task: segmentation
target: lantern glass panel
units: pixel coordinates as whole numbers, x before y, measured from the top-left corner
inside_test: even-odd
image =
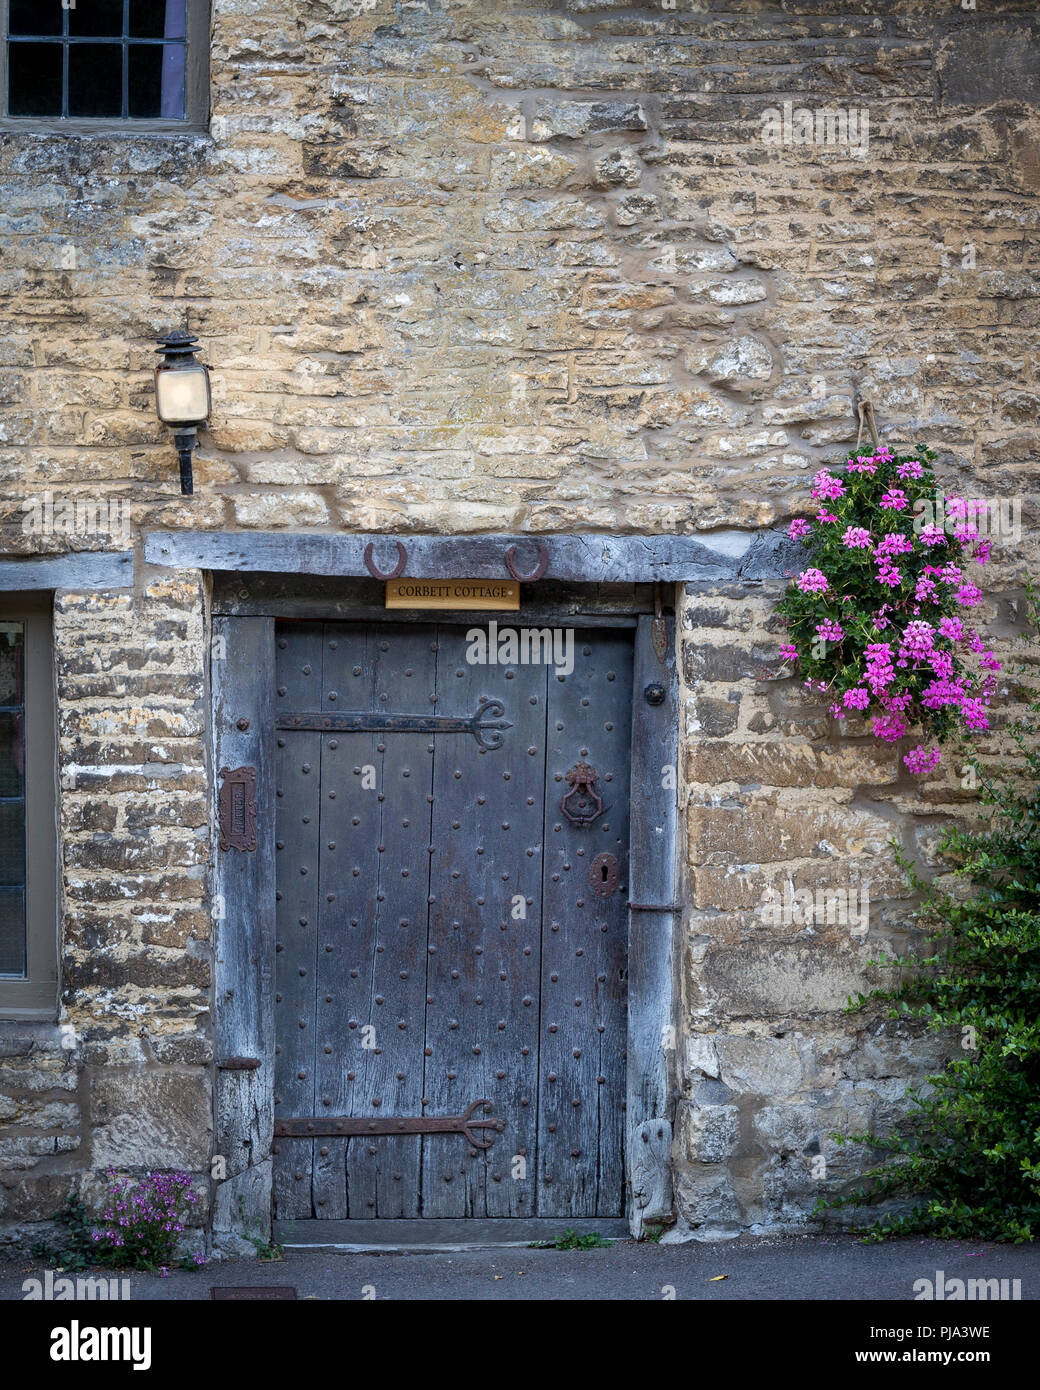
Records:
[[[156,374],[157,407],[160,420],[168,424],[197,424],[205,421],[209,414],[210,402],[208,375],[204,366],[198,362],[185,367],[167,368],[160,367]]]

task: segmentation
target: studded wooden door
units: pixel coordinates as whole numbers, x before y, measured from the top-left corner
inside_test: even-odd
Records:
[[[275,1209],[278,1219],[621,1216],[623,1212],[628,820],[632,671],[631,634],[610,629],[573,630],[573,669],[568,671],[565,639],[555,649],[561,660],[481,664],[464,628],[431,624],[283,623],[277,628],[276,947]],[[502,1126],[438,1132],[436,1128],[480,1102],[472,1117]],[[421,1120],[433,1133],[395,1133],[393,1122]],[[376,1123],[384,1132],[357,1135],[357,1121]]]

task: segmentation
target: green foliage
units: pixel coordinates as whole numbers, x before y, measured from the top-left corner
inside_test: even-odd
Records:
[[[610,1246],[611,1242],[605,1239],[597,1232],[579,1236],[574,1230],[568,1229],[560,1236],[553,1240],[532,1243],[528,1248],[567,1250],[585,1250]]]
[[[198,1201],[188,1174],[153,1171],[136,1182],[117,1178],[110,1167],[110,1179],[100,1220],[90,1214],[79,1195],[70,1195],[56,1219],[69,1235],[53,1248],[43,1241],[33,1247],[33,1253],[71,1271],[101,1266],[167,1273],[169,1267],[194,1268],[207,1263],[201,1251],[185,1257],[176,1253],[188,1210]]]
[[[238,1198],[238,1205],[244,1238],[252,1244],[260,1262],[278,1262],[285,1258],[284,1246],[272,1240],[263,1233],[258,1223],[254,1223],[246,1214],[244,1196],[240,1194]]]
[[[912,864],[897,855],[910,883],[926,893],[918,915],[929,931],[923,955],[878,961],[905,971],[899,986],[859,997],[852,1010],[875,998],[888,1003],[888,1016],[922,1019],[934,1030],[957,1030],[951,1042],[957,1055],[923,1088],[910,1089],[913,1106],[907,1131],[881,1139],[863,1134],[835,1139],[879,1148],[887,1160],[866,1175],[866,1184],[845,1196],[820,1201],[820,1207],[857,1207],[889,1197],[910,1196],[922,1198],[908,1213],[881,1217],[870,1229],[871,1239],[921,1232],[947,1237],[1024,1241],[1040,1236],[1040,742],[1040,704],[1035,665],[1018,667],[1028,713],[1009,728],[1008,758],[990,772],[975,758],[966,758],[977,779],[982,812],[977,825],[948,831],[941,846],[952,862],[952,887],[923,885]],[[1028,589],[1032,649],[1037,652],[1040,598]]]
[[[97,1261],[97,1252],[92,1237],[94,1225],[81,1199],[72,1193],[55,1219],[66,1233],[57,1246],[50,1246],[45,1242],[39,1242],[32,1247],[32,1253],[39,1258],[50,1260],[64,1270],[75,1271],[86,1269]]]

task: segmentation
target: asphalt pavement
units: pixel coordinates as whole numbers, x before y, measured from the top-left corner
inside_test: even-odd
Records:
[[[212,1287],[281,1287],[294,1290],[297,1299],[336,1300],[538,1301],[699,1300],[718,1302],[771,1300],[854,1301],[865,1300],[916,1301],[925,1290],[924,1280],[944,1298],[957,1297],[956,1279],[964,1282],[961,1298],[970,1298],[968,1280],[1007,1281],[1003,1296],[1028,1300],[1040,1297],[1040,1247],[911,1238],[870,1245],[848,1236],[743,1237],[729,1242],[660,1245],[623,1241],[604,1248],[570,1251],[517,1248],[481,1248],[439,1253],[352,1253],[323,1249],[288,1249],[283,1261],[223,1260],[193,1271],[171,1270],[167,1278],[129,1272],[131,1300],[210,1300]],[[29,1258],[0,1263],[0,1301],[26,1298],[26,1280],[64,1277],[51,1266]],[[985,1292],[1000,1291],[1000,1285],[988,1284]],[[117,1278],[113,1270],[92,1272]]]

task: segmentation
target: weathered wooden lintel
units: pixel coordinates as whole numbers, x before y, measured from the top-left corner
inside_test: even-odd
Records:
[[[773,573],[779,557],[778,537],[773,533],[756,534],[734,530],[722,530],[697,536],[565,535],[406,536],[402,542],[407,552],[404,574],[412,578],[444,578],[501,579],[510,577],[505,554],[515,546],[515,563],[522,573],[534,570],[543,545],[549,554],[545,579],[586,583],[729,581],[743,576],[761,578]],[[352,535],[317,533],[148,532],[144,538],[145,562],[157,566],[231,572],[287,573],[354,578],[372,577],[365,560],[366,547],[371,544],[374,564],[388,572],[398,557],[397,538],[387,535]]]
[[[0,559],[0,591],[65,590],[81,592],[90,590],[132,587],[134,577],[133,551],[107,552],[71,552],[59,555],[7,557]]]

